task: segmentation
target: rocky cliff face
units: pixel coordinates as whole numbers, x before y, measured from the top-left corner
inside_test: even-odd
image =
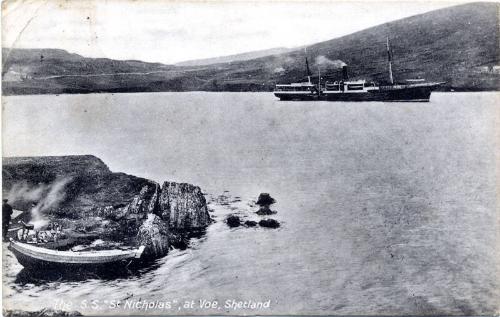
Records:
[[[163,255],[167,253],[170,246],[168,236],[169,238],[169,230],[168,223],[164,221],[158,216],[154,214],[148,214],[147,218],[142,224],[139,228],[137,236],[137,240],[141,243],[139,244],[145,246],[145,256],[152,258],[158,257]]]
[[[210,221],[205,198],[202,193],[200,188],[190,184],[182,183],[164,182],[161,191],[159,202],[160,211],[163,219],[168,220],[171,228],[181,230],[203,228]]]
[[[93,156],[63,156],[61,157],[21,157],[3,159],[3,194],[16,209],[28,211],[31,203],[35,202],[40,211],[39,216],[62,223],[64,227],[81,232],[92,232],[101,238],[147,246],[145,254],[152,256],[160,256],[166,253],[171,244],[170,240],[178,242],[180,235],[184,235],[192,230],[206,227],[211,222],[205,199],[199,187],[190,184],[166,182],[161,187],[157,182],[121,173],[114,173],[99,159]]]

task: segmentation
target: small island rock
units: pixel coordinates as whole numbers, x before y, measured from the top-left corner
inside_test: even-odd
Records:
[[[272,219],[264,219],[259,221],[259,225],[262,227],[272,228],[276,228],[280,227],[280,223],[276,220]]]
[[[248,220],[243,223],[248,227],[253,227],[257,225],[257,222],[255,221]]]
[[[270,196],[270,194],[266,193],[261,193],[259,196],[257,201],[256,204],[262,206],[269,206],[275,203],[276,202],[275,199]]]
[[[260,206],[259,210],[256,213],[259,215],[269,215],[274,214],[277,212],[270,209],[270,205],[274,204],[276,202],[275,199],[270,196],[270,194],[266,193],[261,193],[258,198],[256,204]]]
[[[236,227],[240,226],[241,222],[240,218],[238,216],[234,215],[230,215],[226,220],[227,225],[230,227]]]
[[[269,215],[276,214],[277,212],[270,209],[269,206],[263,206],[259,208],[259,209],[256,213],[256,214],[261,215]]]

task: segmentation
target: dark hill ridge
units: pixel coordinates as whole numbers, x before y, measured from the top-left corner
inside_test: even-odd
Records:
[[[498,90],[500,86],[499,55],[499,3],[471,3],[438,10],[380,25],[345,36],[308,46],[307,50],[313,71],[318,72],[314,60],[320,56],[333,60],[341,60],[348,64],[350,77],[373,79],[380,81],[387,81],[387,67],[385,42],[387,35],[391,41],[394,58],[394,76],[397,81],[412,78],[422,78],[435,81],[447,81],[447,87],[459,90]],[[195,66],[171,66],[133,61],[116,61],[105,59],[90,59],[58,50],[21,50],[15,49],[3,57],[4,70],[3,83],[3,94],[60,93],[158,91],[190,91],[194,90],[217,91],[271,91],[275,83],[284,83],[302,80],[304,76],[304,53],[302,49],[246,60]],[[321,74],[339,75],[336,69],[328,69],[323,65]],[[39,55],[45,53],[43,62]]]
[[[3,158],[2,170],[3,188],[3,197],[7,197],[14,208],[23,211],[29,211],[32,202],[36,202],[40,209],[43,218],[61,223],[65,229],[96,235],[101,239],[114,240],[121,242],[131,240],[131,243],[149,245],[148,251],[158,256],[164,254],[170,245],[182,242],[182,237],[206,227],[211,221],[204,196],[199,187],[184,183],[165,182],[161,185],[150,180],[121,173],[114,173],[97,157],[89,155],[76,156],[14,157]]]

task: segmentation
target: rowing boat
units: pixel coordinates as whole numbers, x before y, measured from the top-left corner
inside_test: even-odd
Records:
[[[68,251],[62,251],[43,248],[38,246],[11,240],[9,246],[9,248],[16,257],[19,263],[26,268],[43,269],[53,268],[62,269],[71,269],[76,267],[81,268],[94,268],[127,266],[131,263],[140,259],[145,248],[143,245],[136,249],[126,250],[118,250],[80,251],[82,252]]]

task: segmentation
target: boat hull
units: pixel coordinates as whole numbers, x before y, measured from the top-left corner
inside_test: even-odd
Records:
[[[127,251],[117,251],[105,252],[101,251],[89,252],[83,252],[59,251],[46,249],[12,241],[9,246],[10,251],[12,252],[20,264],[25,268],[29,270],[60,270],[64,271],[85,270],[102,270],[123,268],[133,263],[138,261],[142,253],[143,249]]]
[[[322,95],[322,100],[333,101],[375,101],[398,102],[429,102],[432,90],[430,87],[417,87],[415,88],[389,89],[382,89],[373,91],[356,93],[329,93],[327,92]]]
[[[101,271],[111,269],[123,268],[127,266],[129,261],[118,261],[103,263],[95,263],[97,264],[87,263],[76,264],[70,263],[62,263],[47,261],[36,259],[36,260],[17,251],[16,250],[12,250],[16,258],[21,265],[26,269],[30,271],[37,270],[55,270],[60,271],[71,272],[76,270],[95,271]]]

